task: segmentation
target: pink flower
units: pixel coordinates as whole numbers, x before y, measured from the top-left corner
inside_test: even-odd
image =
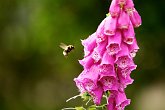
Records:
[[[127,67],[123,69],[119,68],[118,67],[118,71],[117,75],[119,79],[120,87],[119,89],[122,91],[124,91],[122,90],[128,86],[126,85],[132,84],[134,80],[130,77],[131,72],[136,69],[137,66],[136,65],[132,65],[134,66]]]
[[[103,87],[104,91],[111,90],[118,90],[118,83],[116,77],[110,75],[106,75],[102,74],[101,75],[100,81]]]
[[[130,54],[128,48],[126,44],[122,43],[121,46],[121,50],[116,56],[116,61],[115,62],[119,68],[120,67],[122,69],[123,69],[131,65],[134,65],[132,58],[131,59]]]
[[[75,78],[74,80],[79,88],[82,90],[80,91],[84,91],[84,90],[89,92],[97,88],[97,83],[99,76],[99,72],[97,68],[96,69],[96,65],[93,65],[91,68],[83,71],[82,72],[78,77],[79,78]]]
[[[124,8],[126,11],[131,10],[135,7],[134,6],[133,0],[127,0],[126,2],[126,6],[125,4]]]
[[[105,51],[105,52],[102,59],[101,65],[105,64],[109,64],[114,65],[114,56],[109,55],[107,51]]]
[[[106,35],[110,35],[108,36],[114,35],[117,27],[116,28],[117,24],[117,18],[110,17],[112,16],[110,15],[104,19],[107,19],[105,20],[104,29],[104,34]]]
[[[76,78],[74,78],[74,80],[76,84],[76,85],[78,88],[80,93],[82,93],[86,92],[86,91],[80,79]]]
[[[109,11],[111,16],[114,17],[118,17],[120,12],[120,8],[118,4],[117,5],[117,0],[112,0],[111,7],[110,5]]]
[[[101,54],[100,56],[99,51],[93,51],[92,56],[92,57],[94,61],[94,63],[96,63],[100,61],[101,57]]]
[[[86,75],[84,76],[82,82],[85,89],[85,90],[89,92],[97,88],[97,82],[99,77],[99,73],[95,71],[97,70],[94,69],[97,69],[93,67],[92,69],[88,70],[87,71]]]
[[[120,13],[117,24],[117,27],[120,29],[128,29],[128,28],[130,21],[129,15],[128,15],[123,9]]]
[[[84,46],[84,50],[85,56],[84,54],[85,58],[87,56],[92,52],[96,45],[96,36],[97,38],[96,33],[94,33],[87,38],[88,39],[82,40],[81,39],[82,45]]]
[[[115,96],[112,92],[108,100],[108,102],[107,109],[110,110],[116,110],[115,106],[116,108]]]
[[[132,23],[135,28],[140,26],[142,23],[141,18],[139,14],[135,8],[134,7],[133,11],[130,12],[130,18]]]
[[[111,90],[111,94],[108,100],[108,102],[107,109],[110,110],[124,110],[125,106],[129,105],[130,103],[130,99],[127,99],[125,93],[124,92],[112,91]]]
[[[83,85],[83,79],[85,76],[87,71],[85,70],[83,70],[81,74],[76,78],[74,78],[74,80],[76,84],[76,85],[78,88],[81,94],[82,93],[86,92],[86,91]]]
[[[133,63],[132,59],[131,59],[127,56],[122,56],[118,58],[116,62],[117,66],[123,69],[127,67],[131,64]]]
[[[131,57],[135,57],[137,52],[138,52],[139,48],[139,45],[138,47],[137,43],[136,39],[135,39],[132,45],[128,45],[128,48],[130,52],[130,55]]]
[[[104,34],[104,27],[106,19],[106,17],[100,24],[97,29],[96,32],[96,37],[97,35],[96,42],[98,43],[104,41],[105,41],[106,37]]]
[[[131,22],[130,21],[128,29],[123,30],[123,34],[124,40],[123,41],[128,44],[133,44],[133,43],[135,39],[135,34],[133,26]]]
[[[124,92],[118,92],[114,95],[117,95],[115,96],[116,106],[116,110],[124,110],[125,106],[129,105],[130,103],[130,99],[127,99],[127,98]]]
[[[119,5],[123,6],[124,5],[125,5],[127,0],[117,0]]]
[[[109,54],[109,55],[113,55],[118,53],[121,49],[120,47],[122,36],[121,37],[121,32],[119,31],[117,31],[115,35],[111,36],[108,37],[108,43],[107,47],[106,47]]]
[[[99,74],[100,76],[99,80],[101,83],[103,87],[104,92],[105,91],[110,90],[117,90],[118,89],[118,85],[117,78],[115,77],[117,77],[115,72],[113,66],[109,64],[110,65],[106,64],[104,64],[100,66],[100,70],[101,70]]]
[[[98,87],[90,92],[89,93],[92,97],[95,104],[98,105],[101,103],[102,96],[103,94],[103,90],[100,84],[98,84]]]
[[[98,69],[99,67],[99,74],[107,74],[107,75],[111,73],[114,73],[114,69],[113,65],[109,64],[103,64],[99,65]]]
[[[99,105],[103,96],[103,92],[110,91],[110,96],[108,97],[107,110],[124,110],[125,107],[130,104],[130,99],[127,99],[124,89],[129,85],[132,84],[134,80],[130,77],[133,70],[135,70],[137,66],[135,64],[133,59],[138,51],[139,49],[136,39],[135,34],[134,28],[140,26],[142,21],[140,16],[134,7],[134,4],[132,0],[112,0],[109,10],[110,15],[105,18],[100,24],[95,32],[86,39],[81,41],[84,48],[84,52],[85,54],[83,59],[78,61],[84,68],[81,74],[76,78],[74,80],[80,92],[81,93],[88,92],[91,96],[95,104]]]
[[[79,62],[84,68],[85,69],[89,69],[94,63],[94,59],[92,58],[92,54],[88,56],[81,60],[79,60]]]
[[[102,57],[106,49],[107,43],[108,43],[107,40],[99,43],[98,42],[96,48],[93,50],[95,51]]]

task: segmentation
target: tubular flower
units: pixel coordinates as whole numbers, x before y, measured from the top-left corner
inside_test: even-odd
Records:
[[[116,26],[117,18],[114,18],[110,16],[109,15],[106,19],[104,26],[104,33],[105,35],[109,35],[110,36],[115,34],[116,28],[117,24]]]
[[[116,54],[121,50],[120,46],[122,37],[121,34],[122,33],[118,31],[114,34],[116,35],[110,36],[108,38],[108,43],[107,47],[106,47],[109,54],[112,55]]]
[[[92,34],[86,39],[81,41],[84,48],[84,58],[78,62],[83,66],[83,70],[81,74],[76,78],[74,80],[81,94],[86,92],[90,94],[95,104],[98,105],[100,104],[104,93],[108,91],[111,92],[107,99],[107,106],[106,106],[108,110],[124,110],[125,107],[130,104],[130,99],[127,99],[125,92],[126,87],[131,84],[135,81],[130,77],[132,71],[136,69],[137,65],[135,65],[133,57],[134,58],[139,49],[136,39],[135,34],[134,28],[141,26],[141,18],[134,6],[133,0],[112,0],[109,10],[109,15],[101,22],[96,31]]]

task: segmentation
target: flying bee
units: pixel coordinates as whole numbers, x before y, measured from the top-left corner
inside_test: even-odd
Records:
[[[66,58],[70,52],[76,48],[72,45],[67,45],[63,43],[60,43],[59,47],[60,46],[63,50],[64,48],[63,53],[63,54]]]

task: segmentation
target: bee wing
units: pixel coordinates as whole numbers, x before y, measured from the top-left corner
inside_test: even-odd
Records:
[[[66,58],[68,56],[67,52],[63,51],[63,54]]]
[[[67,47],[67,45],[63,43],[59,43],[61,44],[59,45],[62,49],[66,49]]]

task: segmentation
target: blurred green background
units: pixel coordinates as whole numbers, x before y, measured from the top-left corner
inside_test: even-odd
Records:
[[[81,65],[76,61],[83,58],[83,48],[79,39],[84,39],[94,32],[99,24],[108,12],[110,0],[1,0],[0,3],[0,110],[59,110],[65,107],[73,107],[77,105],[81,105],[81,101],[77,99],[66,103],[65,100],[79,93],[73,81],[73,78],[78,76],[82,69]],[[165,65],[165,24],[164,20],[165,16],[165,0],[134,0],[135,6],[142,17],[143,21],[142,26],[136,30],[136,35],[140,48],[140,50],[136,56],[135,61],[138,67],[132,74],[132,76],[135,80],[133,85],[128,86],[127,90],[126,90],[128,98],[132,99],[131,105],[126,109],[131,110],[165,110]],[[62,54],[62,49],[58,48],[61,42],[68,44],[73,44],[76,48],[74,52],[70,54],[66,60]]]

